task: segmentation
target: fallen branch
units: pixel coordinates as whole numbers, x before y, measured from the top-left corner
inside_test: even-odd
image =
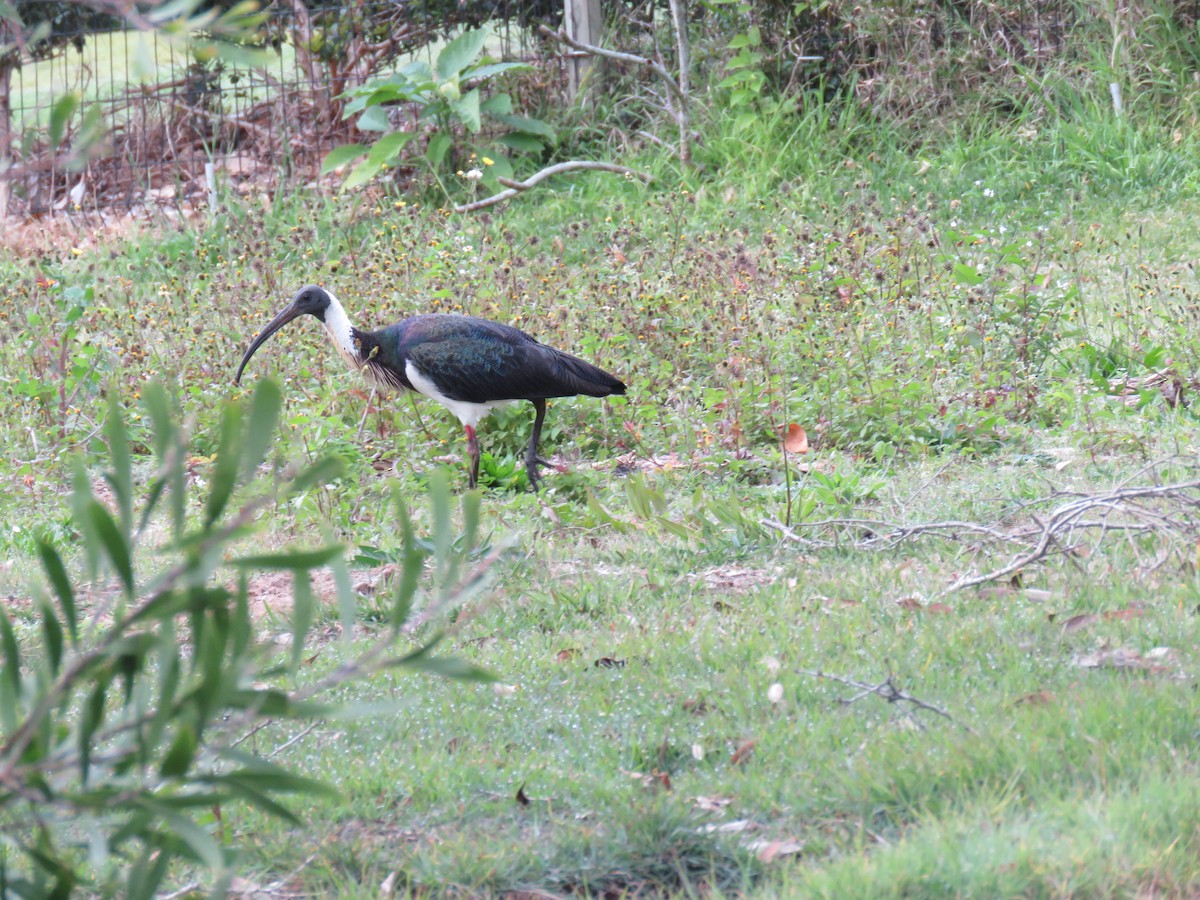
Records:
[[[1171,550],[1188,559],[1200,536],[1200,478],[1176,483],[1122,486],[1108,491],[1085,494],[1056,492],[1020,507],[1020,512],[1032,519],[1020,525],[1007,525],[1015,516],[1010,510],[996,524],[950,521],[911,524],[861,518],[832,519],[788,525],[773,519],[763,519],[760,524],[780,533],[783,538],[811,550],[839,548],[861,550],[891,549],[917,538],[929,537],[948,542],[967,543],[974,550],[995,546],[1009,546],[1012,554],[1005,563],[980,573],[960,575],[936,597],[1013,576],[1026,567],[1053,556],[1065,556],[1079,567],[1081,556],[1077,538],[1084,532],[1099,533],[1094,542],[1097,546],[1110,536],[1159,535],[1171,542]],[[1179,460],[1164,460],[1151,467],[1151,472],[1179,464]],[[1059,505],[1037,516],[1033,509],[1057,501]],[[1161,554],[1152,567],[1161,566],[1165,561]],[[1195,470],[1195,462],[1187,461],[1186,466]]]
[[[945,710],[918,698],[898,688],[893,676],[889,675],[885,681],[874,685],[837,675],[818,671],[797,670],[797,674],[822,679],[832,680],[859,689],[860,692],[852,697],[839,699],[840,704],[849,705],[865,697],[873,694],[881,697],[890,703],[907,702],[918,708],[930,711],[961,727],[973,735],[978,735],[970,726],[957,720]]]
[[[507,179],[498,179],[507,189],[487,198],[459,205],[453,207],[454,212],[461,213],[471,212],[503,202],[532,187],[549,177],[571,171],[586,170],[606,171],[637,178],[647,184],[651,179],[651,175],[620,165],[590,161],[567,161],[546,167],[523,181],[518,182]]]

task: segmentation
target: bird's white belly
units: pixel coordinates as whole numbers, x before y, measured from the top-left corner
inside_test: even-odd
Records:
[[[495,408],[516,402],[511,400],[501,400],[476,403],[451,399],[440,392],[432,380],[424,376],[411,360],[406,362],[405,373],[409,381],[418,392],[438,402],[450,410],[460,421],[463,425],[473,428]]]

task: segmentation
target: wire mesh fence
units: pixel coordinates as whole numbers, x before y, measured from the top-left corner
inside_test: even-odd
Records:
[[[10,145],[9,155],[23,164],[0,198],[0,216],[100,210],[135,210],[157,206],[186,208],[204,203],[218,182],[243,190],[275,190],[314,181],[322,160],[332,147],[364,138],[342,114],[339,93],[414,58],[433,59],[441,42],[461,26],[490,22],[494,37],[488,52],[535,63],[540,76],[531,85],[543,95],[525,102],[542,103],[565,90],[562,60],[535,40],[527,19],[530,3],[518,11],[488,0],[486,6],[456,3],[457,14],[442,16],[430,8],[360,0],[352,5],[271,7],[264,34],[269,64],[244,65],[197,58],[197,47],[169,40],[156,33],[118,29],[88,32],[50,59],[26,62],[13,72],[8,89],[8,123],[0,122],[0,138]],[[83,106],[99,106],[106,132],[83,168],[68,170],[46,137],[52,103],[69,91],[80,95]]]

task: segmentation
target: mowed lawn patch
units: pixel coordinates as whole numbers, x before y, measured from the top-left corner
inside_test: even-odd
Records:
[[[392,201],[347,210],[333,201],[249,211],[98,252],[5,262],[4,427],[3,588],[19,611],[37,534],[69,549],[74,533],[64,501],[75,454],[99,473],[103,396],[116,391],[131,412],[135,478],[151,478],[136,397],[145,378],[166,378],[193,434],[188,476],[199,495],[210,470],[221,403],[244,392],[228,382],[246,344],[286,293],[311,280],[330,284],[359,324],[377,326],[418,311],[464,311],[506,320],[608,367],[631,385],[624,401],[555,401],[544,438],[559,464],[536,497],[507,475],[529,432],[529,409],[506,410],[484,423],[487,544],[506,547],[487,591],[420,633],[449,628],[443,647],[495,674],[486,686],[387,674],[338,695],[381,711],[309,731],[261,730],[244,746],[339,787],[342,799],[297,804],[303,829],[233,806],[202,823],[242,847],[245,884],[355,897],[397,892],[650,894],[660,892],[861,895],[1186,894],[1199,884],[1195,800],[1197,583],[1189,507],[1154,506],[1171,519],[1142,531],[1081,527],[1000,580],[949,592],[962,576],[999,569],[1031,546],[1028,534],[1060,501],[1122,486],[1190,481],[1195,450],[1193,415],[1164,384],[1191,394],[1197,356],[1190,301],[1197,276],[1179,261],[1194,247],[1168,213],[1138,243],[1124,237],[1131,223],[1097,211],[1095,229],[1069,214],[961,222],[947,201],[891,203],[861,193],[844,209],[804,212],[785,203],[747,204],[736,224],[686,191],[649,193],[627,186],[582,200],[559,196],[523,220],[457,220]],[[443,465],[464,486],[460,428],[435,405],[373,396],[309,326],[278,335],[255,363],[284,386],[283,427],[272,462],[341,455],[347,474],[268,509],[254,551],[331,536],[385,564],[398,548],[392,486],[413,505],[416,530],[427,535],[426,473]],[[869,544],[884,526],[956,521],[988,527],[1006,540],[946,532]],[[342,659],[328,610],[308,667],[314,680]],[[362,637],[380,628],[377,600],[365,589],[358,606]],[[809,450],[782,452],[792,424],[805,430]]]

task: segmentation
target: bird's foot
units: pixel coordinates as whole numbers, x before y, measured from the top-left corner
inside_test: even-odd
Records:
[[[527,456],[525,462],[529,482],[534,491],[538,492],[541,477],[538,471],[538,467],[552,468],[559,472],[566,471],[564,467],[560,466],[536,456]]]

